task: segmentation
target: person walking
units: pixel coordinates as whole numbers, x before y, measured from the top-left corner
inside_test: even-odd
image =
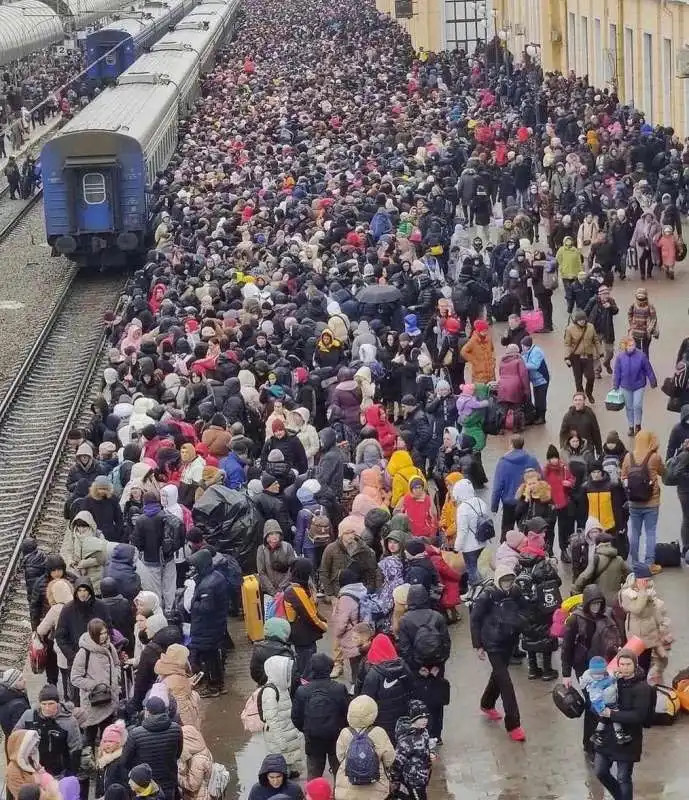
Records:
[[[589,323],[585,311],[577,310],[572,315],[572,321],[565,330],[564,338],[565,354],[565,364],[572,369],[576,390],[580,392],[584,391],[584,379],[586,383],[585,392],[590,403],[594,403],[593,389],[595,378],[595,366],[601,354],[601,345],[599,337],[593,325]]]
[[[633,651],[624,648],[617,656],[617,704],[615,708],[606,707],[601,711],[600,720],[606,725],[600,736],[600,743],[595,743],[594,770],[597,778],[613,797],[619,800],[632,800],[634,793],[632,780],[634,764],[641,760],[643,745],[643,729],[649,714],[652,696],[651,689],[638,665],[637,657]],[[621,744],[615,736],[614,723],[623,725],[625,733],[632,738],[630,742]],[[614,763],[617,774],[613,778],[611,770]]]
[[[642,350],[638,349],[634,338],[630,336],[623,341],[624,350],[617,355],[614,366],[613,388],[622,390],[625,401],[625,410],[629,427],[628,432],[629,436],[633,436],[641,430],[643,407],[643,401],[646,384],[656,389],[657,383],[657,378],[647,356]]]
[[[603,358],[602,365],[596,364],[596,377],[600,378],[603,366],[610,375],[612,371],[612,361],[614,354],[615,342],[614,317],[620,312],[609,287],[602,284],[598,289],[597,295],[587,303],[585,310],[588,320],[593,326],[599,337],[603,351]]]
[[[647,288],[640,287],[635,290],[635,299],[628,309],[627,318],[629,335],[633,337],[638,347],[648,356],[651,340],[659,337],[658,321],[655,306],[649,303]]]
[[[517,501],[517,491],[521,483],[525,471],[531,468],[541,473],[540,466],[536,458],[524,450],[524,436],[517,434],[510,439],[510,450],[499,459],[495,470],[491,500],[491,510],[493,514],[497,513],[502,502],[502,514],[501,531],[503,540],[506,532],[514,526]]]
[[[477,496],[471,481],[464,479],[460,479],[453,488],[453,498],[457,506],[456,517],[456,529],[455,550],[463,555],[468,581],[469,595],[471,595],[477,585],[482,581],[478,569],[478,559],[487,542],[478,542],[477,537],[477,527],[480,518],[489,516],[489,508],[485,500]]]
[[[627,453],[622,463],[621,478],[626,489],[629,504],[630,556],[632,565],[640,562],[640,549],[642,534],[645,534],[645,546],[644,563],[648,565],[652,573],[656,574],[662,571],[662,567],[655,563],[656,532],[658,523],[661,494],[660,481],[665,471],[665,465],[658,451],[659,447],[657,437],[652,432],[641,429],[636,435],[633,450]]]
[[[509,670],[510,660],[523,626],[523,612],[526,608],[526,603],[515,583],[515,572],[507,566],[499,565],[495,569],[494,585],[486,588],[474,602],[470,617],[472,644],[481,660],[490,660],[491,674],[480,701],[480,710],[491,721],[500,721],[503,716],[495,707],[498,697],[502,698],[505,728],[513,741],[525,741],[526,736],[521,724],[519,708]]]
[[[550,380],[550,374],[544,352],[539,346],[534,344],[531,336],[527,336],[522,339],[521,346],[522,359],[526,367],[533,392],[533,403],[536,413],[532,425],[542,425],[546,423],[547,396]]]

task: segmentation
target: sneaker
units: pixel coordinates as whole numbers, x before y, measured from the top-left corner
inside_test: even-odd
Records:
[[[556,680],[559,676],[558,670],[551,669],[550,670],[544,671],[541,677],[541,679],[545,682]]]
[[[494,708],[487,709],[481,708],[481,713],[491,721],[500,721],[503,719],[503,715],[501,712]]]
[[[663,571],[663,567],[658,564],[654,563],[649,566],[650,571],[654,575],[658,574]]]
[[[342,663],[336,662],[329,676],[333,679],[339,678],[343,673],[343,667]]]
[[[521,726],[515,728],[508,732],[508,734],[511,740],[517,742],[525,742],[526,738],[525,732]]]
[[[588,393],[587,398],[590,404],[595,404],[595,399],[593,395]]]
[[[641,430],[641,425],[637,425],[635,426],[634,435],[638,434]]]
[[[527,676],[528,680],[535,680],[543,678],[543,671],[538,667],[534,668],[529,668]]]
[[[202,699],[211,699],[216,698],[220,696],[220,690],[216,687],[212,687],[206,686],[199,691],[199,697]]]

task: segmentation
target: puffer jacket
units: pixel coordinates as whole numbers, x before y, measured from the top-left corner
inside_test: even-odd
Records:
[[[183,750],[183,736],[181,726],[171,720],[166,712],[145,717],[141,725],[129,729],[123,753],[123,761],[128,770],[141,763],[146,763],[151,767],[153,778],[165,795],[166,800],[175,800],[178,789],[178,781],[177,762]]]
[[[113,645],[109,642],[105,645],[95,642],[87,632],[80,637],[79,648],[71,668],[70,679],[72,685],[79,689],[80,707],[85,716],[81,723],[84,728],[99,724],[113,715],[117,708],[119,699],[120,669],[119,657]],[[111,702],[101,705],[93,706],[90,701],[90,692],[101,682],[110,688]]]
[[[390,640],[384,635],[378,634],[372,642],[367,655],[367,669],[362,683],[361,694],[371,697],[378,705],[377,724],[384,728],[393,743],[395,742],[395,725],[398,718],[406,713],[413,691],[413,677],[402,659],[398,657]]]
[[[389,794],[390,788],[387,772],[394,761],[395,751],[388,735],[382,727],[376,725],[378,713],[378,707],[374,699],[362,694],[351,702],[347,715],[348,727],[344,728],[337,741],[336,752],[339,762],[344,765],[346,761],[346,755],[353,738],[352,728],[356,731],[366,730],[380,761],[380,780],[373,784],[356,786],[349,782],[344,767],[338,770],[335,782],[334,800],[385,800]]]
[[[115,580],[119,594],[132,601],[141,590],[141,580],[136,570],[135,564],[138,557],[136,548],[129,544],[117,544],[114,549],[110,558],[103,570],[103,577],[109,577]]]
[[[263,544],[258,548],[256,556],[257,568],[261,590],[266,594],[273,596],[279,591],[284,590],[291,581],[291,567],[296,559],[296,555],[292,546],[287,542],[281,541],[279,547],[271,551],[266,544],[267,534],[265,534]]]
[[[341,588],[330,619],[329,628],[335,637],[342,651],[344,658],[353,658],[359,655],[358,638],[355,633],[355,627],[360,620],[360,604],[367,593],[366,588],[363,583],[354,583]]]
[[[489,335],[485,335],[474,332],[467,343],[462,347],[461,354],[462,358],[471,365],[471,374],[473,383],[488,383],[495,380],[495,356],[493,342]]]
[[[331,396],[331,404],[341,407],[343,415],[343,422],[356,430],[360,427],[360,419],[362,395],[361,390],[353,377],[353,371],[344,368],[339,371],[338,376],[340,381],[335,387]]]
[[[603,593],[609,607],[613,607],[619,592],[630,571],[625,560],[619,556],[617,549],[610,542],[602,542],[596,545],[593,558],[589,560],[586,569],[577,577],[573,587],[576,592],[582,592],[585,587],[593,583],[597,584]]]
[[[456,526],[455,551],[460,552],[472,552],[483,549],[487,543],[479,543],[476,538],[476,526],[479,515],[489,515],[490,511],[486,502],[477,496],[470,479],[461,479],[453,486],[452,494],[457,507],[456,518]]]
[[[285,656],[271,656],[263,665],[268,680],[260,695],[266,745],[269,753],[278,753],[283,755],[291,771],[302,771],[302,755],[304,744],[303,736],[296,728],[291,719],[292,705],[290,694],[290,686],[293,661]]]
[[[191,725],[184,724],[182,728],[183,740],[183,746],[182,753],[178,761],[178,781],[183,800],[209,800],[208,785],[212,769],[213,759],[202,735],[197,728]]]
[[[83,556],[82,551],[83,540],[88,537],[92,537],[99,536],[97,525],[92,515],[87,511],[81,511],[71,520],[64,537],[60,552],[60,554],[64,559],[67,566],[76,569]],[[75,526],[76,520],[85,523],[86,527],[82,526]]]
[[[47,587],[47,595],[50,608],[35,630],[43,640],[54,639],[56,627],[63,607],[73,599],[73,587],[67,579],[57,579],[50,582]],[[58,645],[54,640],[53,645],[57,660],[58,668],[68,669],[68,662]]]
[[[649,586],[643,587],[638,585],[633,574],[630,574],[619,593],[619,604],[627,615],[625,625],[627,636],[637,636],[642,639],[647,649],[661,646],[670,633],[670,623],[665,604],[657,595],[654,587]]]
[[[530,384],[528,371],[519,353],[512,354],[508,353],[500,360],[497,398],[499,402],[514,404],[521,404],[530,398]]]
[[[193,726],[198,731],[201,727],[201,719],[199,705],[199,695],[193,688],[189,663],[189,652],[187,648],[178,644],[171,644],[166,651],[162,653],[154,668],[155,674],[160,678],[176,701],[178,714],[183,726]]]

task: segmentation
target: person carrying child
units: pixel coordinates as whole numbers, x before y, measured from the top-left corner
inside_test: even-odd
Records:
[[[584,672],[579,681],[581,687],[587,694],[592,708],[599,717],[604,709],[617,710],[618,695],[617,686],[617,677],[608,673],[606,660],[599,656],[595,656],[590,659],[588,669]],[[613,722],[614,735],[618,744],[622,745],[630,742],[632,737],[624,731],[623,725],[618,722]],[[606,723],[600,719],[591,738],[592,745],[600,746],[603,742],[603,733],[606,727]]]

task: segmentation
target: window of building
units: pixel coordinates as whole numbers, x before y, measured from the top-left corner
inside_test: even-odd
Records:
[[[84,200],[87,205],[98,205],[104,203],[106,199],[105,177],[102,173],[94,172],[84,174],[82,181],[83,189],[83,196]]]
[[[585,16],[581,16],[581,66],[579,72],[582,76],[589,74],[589,43],[588,38],[589,34],[588,29],[588,18]]]
[[[673,55],[672,40],[669,38],[663,38],[662,66],[663,86],[663,125],[668,126],[673,125],[672,112],[673,88]]]
[[[611,23],[609,26],[609,37],[608,56],[606,66],[606,79],[609,83],[613,83],[616,79],[617,75],[617,25]]]
[[[625,88],[626,96],[623,100],[628,104],[634,105],[635,100],[634,69],[634,31],[630,28],[625,28],[624,35],[624,48]]]
[[[567,37],[567,51],[568,69],[576,71],[576,18],[573,12],[568,12]]]
[[[445,12],[445,47],[449,50],[461,49],[470,54],[474,52],[479,41],[486,42],[486,27],[490,14],[490,4],[485,0],[445,0],[444,6]]]
[[[603,61],[604,57],[602,39],[602,33],[601,20],[597,18],[594,19],[593,36],[594,57],[595,63],[594,69],[593,84],[596,86],[600,86],[606,78],[604,75]]]
[[[655,118],[653,104],[653,50],[652,35],[648,33],[643,33],[643,111],[648,122],[653,122]]]

